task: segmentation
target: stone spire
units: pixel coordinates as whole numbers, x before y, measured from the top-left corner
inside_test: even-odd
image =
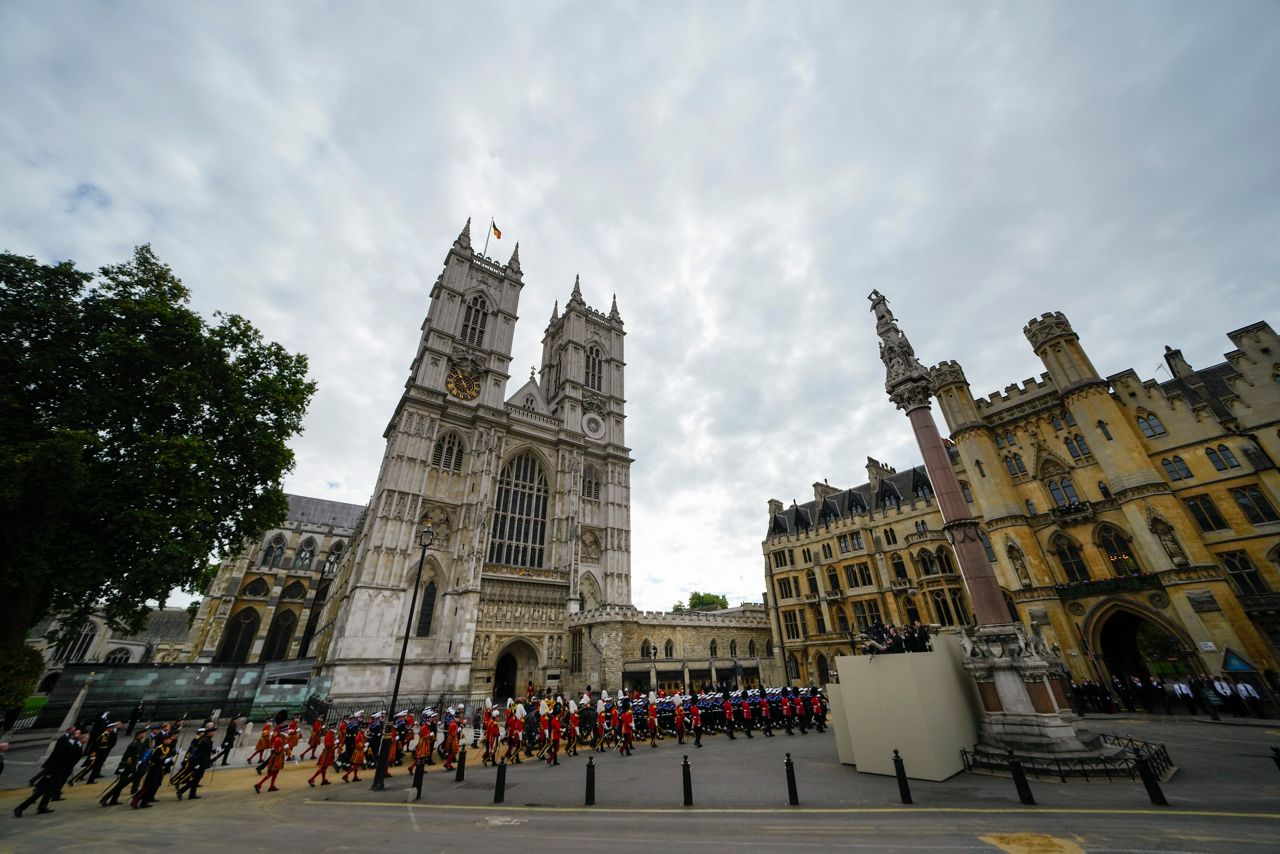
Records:
[[[571,303],[585,304],[580,287],[580,276],[576,274],[575,277],[575,282],[570,301]]]
[[[518,241],[515,245],[513,252],[506,266],[508,270],[518,276],[522,273],[519,257],[519,244]]]
[[[611,309],[609,315],[610,320],[621,322],[621,317],[618,309],[616,293],[613,296]]]
[[[885,390],[897,407],[909,413],[913,409],[930,405],[931,389],[928,371],[918,360],[909,341],[899,328],[886,298],[877,290],[873,290],[868,298],[877,321],[877,333],[880,338],[879,352],[886,369]]]
[[[471,249],[471,238],[470,233],[471,219],[469,216],[465,225],[455,242],[455,247],[465,249]]]
[[[553,311],[551,316],[551,320],[553,322],[559,318],[558,305],[558,300],[556,300],[553,305]]]

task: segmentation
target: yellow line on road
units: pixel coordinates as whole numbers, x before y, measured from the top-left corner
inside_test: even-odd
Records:
[[[905,806],[901,807],[872,807],[786,808],[787,814],[892,814],[915,813],[1008,815],[1031,814],[1051,815],[1056,814],[1067,815],[1164,816],[1238,818],[1280,821],[1280,813],[1260,813],[1232,811],[1157,809],[1029,808],[985,808]],[[777,816],[781,808],[698,808],[592,807],[497,805],[457,805],[414,802],[403,803],[306,799],[304,803],[312,805],[422,809],[446,811],[451,810],[488,812],[503,811],[556,813],[696,814],[765,814]]]

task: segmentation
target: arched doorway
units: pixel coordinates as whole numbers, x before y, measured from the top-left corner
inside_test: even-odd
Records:
[[[536,651],[526,640],[515,640],[499,653],[495,665],[493,684],[493,700],[504,703],[507,699],[525,696],[529,681],[538,684],[538,656]]]
[[[1160,620],[1149,617],[1129,608],[1117,607],[1100,616],[1096,626],[1097,649],[1110,675],[1125,681],[1135,677],[1145,682],[1153,675],[1162,680],[1183,676],[1190,672],[1189,662],[1194,656],[1194,651],[1180,633]]]

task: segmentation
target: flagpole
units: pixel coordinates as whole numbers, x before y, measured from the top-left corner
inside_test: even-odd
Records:
[[[484,247],[482,251],[482,256],[487,257],[487,249],[490,237],[492,235],[494,224],[493,218],[491,218],[490,228],[486,231],[486,239]]]

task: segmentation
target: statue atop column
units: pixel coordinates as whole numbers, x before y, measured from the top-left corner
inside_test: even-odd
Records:
[[[897,407],[909,413],[913,409],[929,405],[931,390],[927,369],[919,362],[907,337],[901,331],[884,295],[874,289],[868,297],[876,317],[880,357],[886,368],[885,390]]]

